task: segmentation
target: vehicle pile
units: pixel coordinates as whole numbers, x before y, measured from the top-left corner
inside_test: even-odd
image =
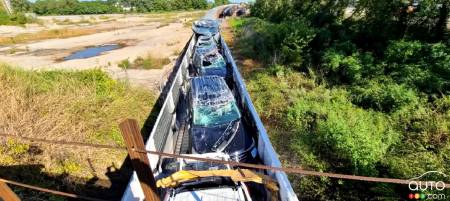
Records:
[[[247,125],[239,103],[235,98],[234,83],[232,79],[232,70],[223,53],[218,20],[203,19],[193,23],[194,39],[195,43],[190,61],[187,91],[186,96],[187,129],[188,137],[183,137],[184,147],[180,153],[198,157],[258,164],[259,160],[256,144],[255,136],[251,135]],[[252,170],[221,164],[174,158],[164,158],[159,166],[160,172],[158,176],[157,186],[164,189],[162,193],[164,200],[236,200],[242,201],[257,200],[278,200],[278,188],[276,183],[262,171]]]

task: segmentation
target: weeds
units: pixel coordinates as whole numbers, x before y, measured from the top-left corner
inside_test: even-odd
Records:
[[[165,44],[168,46],[173,46],[180,43],[180,41],[173,41],[175,42],[169,42]]]
[[[119,67],[123,69],[129,69],[131,65],[130,61],[127,59],[129,58],[125,59],[119,62],[118,67]]]
[[[168,58],[159,58],[154,56],[150,54],[149,54],[145,57],[139,57],[135,59],[134,64],[137,68],[150,69],[160,69],[165,65],[169,64],[170,63],[170,59]]]
[[[111,18],[110,17],[105,15],[101,15],[100,17],[99,15],[99,19],[103,20],[107,20]]]
[[[38,72],[17,70],[5,65],[0,65],[0,117],[0,132],[13,132],[25,136],[57,140],[63,139],[69,141],[123,145],[119,130],[118,125],[123,118],[131,117],[139,120],[142,124],[147,117],[153,104],[154,98],[149,92],[142,89],[134,88],[124,83],[113,80],[100,70],[91,70],[74,72],[60,71],[50,71]],[[91,170],[85,159],[90,158],[96,158],[91,161],[100,178],[106,178],[103,174],[109,165],[113,163],[120,165],[127,153],[117,150],[107,152],[95,149],[35,144],[34,145],[21,143],[13,140],[6,140],[0,148],[0,165],[39,163],[45,167],[45,173],[52,174],[58,174],[65,172],[73,176],[84,178],[90,175]],[[38,151],[30,151],[32,147]]]
[[[173,52],[173,55],[177,56],[181,54],[181,50],[177,49],[176,48]]]
[[[53,23],[54,23],[58,25],[71,25],[76,23],[69,19],[60,20],[55,18],[52,19]]]
[[[142,57],[140,56],[135,59],[132,63],[127,59],[121,61],[117,66],[123,69],[160,69],[171,62],[169,58],[162,58],[156,57],[151,54],[146,55],[148,56]]]
[[[18,26],[18,25],[22,26],[26,24],[26,23],[30,23],[36,21],[32,18],[30,18],[26,16],[22,13],[17,13],[12,15],[8,15],[5,11],[0,11],[0,25],[9,25]]]

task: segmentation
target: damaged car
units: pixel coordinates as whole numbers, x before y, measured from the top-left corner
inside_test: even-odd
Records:
[[[190,131],[192,147],[192,153],[202,154],[205,153],[220,152],[228,154],[234,161],[252,161],[256,156],[255,140],[250,135],[246,133],[245,128],[241,119],[241,114],[233,95],[223,78],[218,76],[193,77],[190,82],[191,90],[190,88],[189,100],[191,104],[191,122]]]
[[[201,35],[213,37],[216,42],[218,42],[220,38],[220,33],[219,35],[220,30],[219,28],[219,24],[217,20],[207,19],[200,19],[202,20],[195,21],[192,26],[192,29],[197,36],[199,36]]]

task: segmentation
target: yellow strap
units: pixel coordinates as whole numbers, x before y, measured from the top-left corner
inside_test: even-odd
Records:
[[[175,187],[184,182],[206,177],[211,177],[215,176],[222,177],[229,177],[235,182],[253,182],[266,185],[267,188],[272,192],[277,192],[279,189],[275,181],[271,178],[266,175],[256,173],[248,169],[240,169],[238,170],[219,170],[197,171],[187,171],[183,170],[176,172],[169,176],[161,179],[157,181],[157,187],[167,188],[170,187]]]

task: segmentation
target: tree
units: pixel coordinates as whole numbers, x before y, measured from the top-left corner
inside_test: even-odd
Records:
[[[229,0],[214,0],[214,5],[216,6],[230,4]]]
[[[11,0],[11,5],[12,3],[13,9],[17,12],[27,12],[31,11],[31,5],[32,5],[29,1],[25,0]]]

